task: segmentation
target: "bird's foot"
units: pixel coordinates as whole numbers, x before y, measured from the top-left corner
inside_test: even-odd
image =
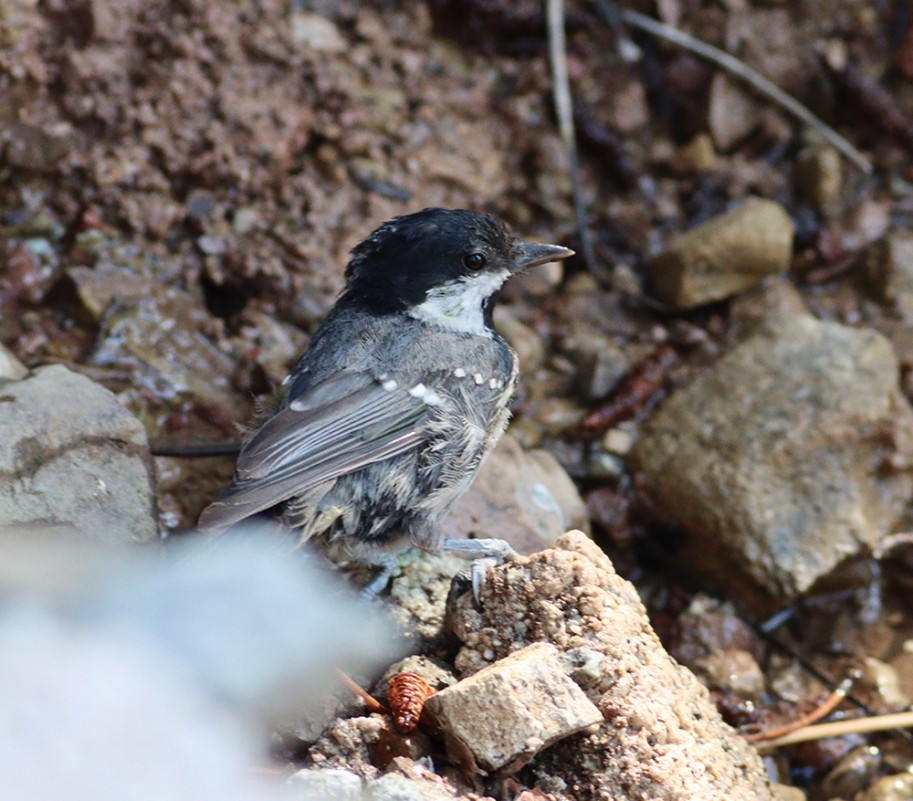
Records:
[[[514,548],[504,540],[492,538],[480,539],[444,539],[442,546],[444,550],[452,551],[473,560],[469,570],[473,596],[477,604],[481,606],[481,586],[486,573],[492,568],[500,565],[518,555]]]
[[[374,556],[368,563],[379,571],[359,590],[359,597],[365,602],[374,602],[384,593],[392,580],[402,573],[403,565],[400,553],[383,553]]]

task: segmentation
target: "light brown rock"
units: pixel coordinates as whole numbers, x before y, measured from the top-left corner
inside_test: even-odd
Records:
[[[895,232],[889,235],[873,249],[866,262],[865,274],[871,289],[878,298],[891,306],[904,321],[913,321],[913,235]]]
[[[505,657],[488,667],[430,697],[425,706],[425,717],[444,737],[451,760],[470,771],[491,772],[498,770],[508,773],[514,772],[554,743],[602,721],[602,715],[573,680],[563,671],[557,648],[547,643],[536,643]]]
[[[20,380],[24,378],[28,375],[28,370],[11,350],[0,344],[0,381],[5,380]]]
[[[699,225],[674,239],[665,250],[649,261],[649,283],[652,293],[660,300],[678,309],[690,308],[731,296],[760,282],[765,277],[788,269],[792,250],[793,224],[785,209],[774,201],[750,198],[736,208]]]
[[[459,500],[442,524],[443,536],[448,538],[489,537],[504,539],[520,553],[529,553],[551,546],[559,535],[571,527],[582,527],[586,521],[585,507],[577,489],[565,470],[551,454],[543,450],[524,451],[514,437],[505,434],[485,463],[469,491]]]
[[[456,659],[458,669],[470,674],[532,642],[551,642],[560,650],[585,649],[603,654],[603,660],[594,660],[599,678],[584,691],[606,718],[594,733],[574,735],[540,754],[531,768],[539,779],[562,780],[569,795],[581,801],[672,799],[683,801],[768,801],[773,797],[760,759],[750,745],[721,720],[704,687],[666,653],[649,624],[646,612],[633,586],[616,574],[610,560],[582,532],[568,532],[559,539],[554,549],[514,560],[489,572],[482,589],[482,610],[477,609],[469,593],[460,598],[451,620],[452,629],[464,644]]]

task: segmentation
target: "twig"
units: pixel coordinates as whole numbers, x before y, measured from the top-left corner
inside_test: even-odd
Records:
[[[621,15],[617,5],[609,0],[593,0],[598,12],[610,28],[616,39],[619,54],[623,61],[629,64],[637,63],[642,59],[643,55],[639,47],[629,37],[623,25]]]
[[[913,710],[904,712],[831,722],[802,728],[791,733],[759,744],[759,749],[765,752],[782,746],[851,734],[863,734],[894,729],[901,730],[913,726]]]
[[[845,699],[853,684],[861,675],[859,671],[853,671],[828,697],[824,702],[811,712],[792,722],[779,727],[751,734],[744,735],[749,742],[757,743],[776,740],[800,729],[806,728],[827,716]]]
[[[880,542],[874,550],[873,557],[878,560],[884,559],[888,554],[898,547],[903,546],[913,545],[913,532],[907,531],[905,532],[898,532],[887,537]]]
[[[344,686],[351,692],[363,701],[367,709],[371,712],[375,712],[389,715],[389,711],[381,703],[365,690],[346,673],[337,667],[336,670]]]
[[[564,22],[564,9],[563,0],[547,0],[547,20],[550,62],[552,74],[553,94],[560,135],[564,144],[568,159],[576,221],[584,260],[591,274],[595,269],[595,257],[589,232],[580,178],[580,173],[573,118],[573,107],[568,74]]]
[[[620,16],[626,24],[673,43],[721,67],[751,85],[754,89],[779,105],[805,124],[815,129],[851,162],[866,174],[870,174],[873,168],[865,156],[848,141],[815,115],[811,111],[758,72],[728,53],[664,23],[629,9],[621,9]]]
[[[152,439],[149,444],[150,453],[155,456],[187,458],[195,458],[234,455],[240,452],[241,443],[237,441],[228,441],[222,442],[187,440],[176,442],[170,442],[166,439]]]

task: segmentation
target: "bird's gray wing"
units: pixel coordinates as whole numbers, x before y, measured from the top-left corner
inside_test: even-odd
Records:
[[[205,510],[199,521],[201,530],[221,531],[248,517],[310,490],[325,482],[417,447],[426,438],[422,428],[432,411],[427,404],[401,387],[392,387],[364,372],[342,371],[287,402],[286,406],[259,429],[243,447],[237,463],[235,477],[219,499]]]

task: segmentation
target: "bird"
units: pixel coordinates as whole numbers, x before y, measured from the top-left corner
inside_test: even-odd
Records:
[[[247,518],[275,510],[302,543],[316,536],[341,545],[349,559],[366,560],[383,551],[412,545],[429,552],[449,548],[476,559],[513,553],[499,539],[443,540],[440,523],[455,502],[465,493],[507,426],[519,375],[517,354],[495,329],[492,314],[496,294],[511,276],[533,266],[570,257],[574,252],[562,246],[521,241],[503,221],[489,214],[465,209],[429,208],[384,222],[352,250],[341,295],[284,381],[276,408],[242,445],[232,481],[200,517],[198,529],[218,534]]]

